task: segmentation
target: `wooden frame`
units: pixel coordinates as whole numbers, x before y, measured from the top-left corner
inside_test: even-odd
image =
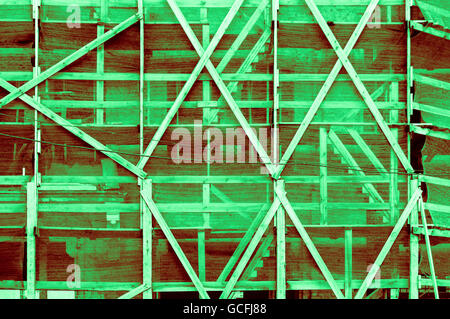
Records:
[[[0,85],[11,93],[0,101],[1,106],[19,98],[137,176],[140,189],[140,204],[107,204],[96,208],[80,205],[53,206],[66,211],[141,210],[141,225],[143,245],[143,283],[106,283],[97,287],[92,283],[83,283],[86,290],[131,290],[119,298],[132,298],[142,293],[145,298],[152,298],[154,292],[173,291],[198,291],[201,298],[209,298],[208,291],[222,291],[221,299],[231,297],[236,290],[275,289],[277,298],[285,298],[287,289],[331,289],[337,298],[352,298],[352,290],[357,288],[356,298],[361,298],[372,285],[373,278],[409,217],[412,230],[411,241],[411,280],[395,279],[382,281],[382,286],[394,289],[418,286],[417,273],[418,234],[424,233],[431,266],[432,259],[427,222],[419,229],[415,205],[419,205],[423,221],[426,205],[421,201],[420,192],[414,182],[410,183],[411,194],[408,204],[398,220],[395,215],[396,186],[407,179],[393,179],[356,130],[347,131],[378,171],[381,176],[368,176],[355,170],[356,176],[329,176],[327,170],[327,138],[339,150],[349,166],[359,167],[333,129],[320,128],[320,176],[282,176],[283,170],[310,124],[319,107],[332,109],[342,107],[323,102],[334,82],[352,80],[393,149],[392,163],[398,159],[410,174],[413,168],[398,144],[397,133],[389,128],[378,109],[391,109],[391,123],[398,122],[398,111],[405,106],[396,99],[376,104],[361,81],[400,80],[410,79],[408,75],[358,75],[348,58],[377,5],[385,1],[372,0],[343,50],[318,9],[316,4],[324,4],[326,0],[305,0],[339,59],[328,76],[319,75],[279,74],[277,63],[277,44],[274,53],[275,60],[273,74],[245,74],[253,60],[272,34],[276,43],[279,2],[272,1],[273,30],[266,28],[236,73],[223,75],[223,71],[268,5],[268,0],[261,1],[217,67],[213,65],[210,58],[244,0],[236,0],[213,38],[209,41],[209,30],[204,31],[203,40],[199,41],[179,7],[187,4],[178,4],[173,0],[166,0],[200,58],[192,74],[148,74],[144,68],[144,23],[144,5],[150,1],[139,0],[137,13],[104,35],[99,25],[98,38],[43,73],[34,70],[32,79],[28,80],[29,74],[14,72],[3,74]],[[156,176],[149,180],[144,168],[177,111],[182,107],[196,108],[200,105],[184,101],[196,80],[214,81],[223,96],[214,105],[228,104],[264,163],[272,180],[264,176],[245,176],[229,177]],[[139,80],[139,136],[140,160],[136,166],[50,110],[49,105],[40,101],[37,85],[50,78],[55,79],[95,79],[98,89],[103,91],[103,82],[107,80]],[[377,209],[391,211],[392,232],[364,281],[352,279],[352,229],[345,229],[345,280],[335,280],[295,211],[300,209],[319,210],[321,214],[321,226],[327,227],[329,209],[348,208],[349,203],[331,203],[327,201],[328,183],[361,182],[375,203],[362,203],[350,209]],[[237,208],[243,211],[260,211],[223,270],[216,282],[206,282],[204,247],[199,250],[199,275],[192,267],[161,213],[179,211],[182,205],[185,210],[205,213],[233,211]],[[236,100],[231,96],[238,82],[244,80],[273,81],[273,101],[258,101],[253,108],[265,108],[273,103],[274,125],[279,125],[278,112],[280,107],[309,109],[307,114],[278,164],[279,139],[275,137],[273,162],[269,157],[241,111],[246,102]],[[102,57],[102,47],[105,42],[138,21],[140,34],[139,74],[102,74],[102,67],[96,69],[100,74],[83,74],[59,73],[63,68],[97,47],[97,57]],[[42,176],[42,181],[37,169],[31,183],[28,176],[0,177],[0,185],[27,185],[27,223],[25,230],[27,241],[27,282],[16,285],[26,289],[28,298],[35,297],[37,288],[62,287],[61,283],[36,281],[35,249],[35,236],[38,229],[37,214],[37,189],[44,183],[57,180],[56,176]],[[170,283],[154,282],[152,276],[152,215],[158,223],[193,283]],[[186,82],[174,103],[168,102],[153,103],[152,107],[171,108],[148,145],[144,150],[144,108],[149,106],[143,95],[145,81],[181,80]],[[286,234],[287,226],[286,213],[303,240],[325,279],[319,281],[299,282],[286,280]],[[211,204],[209,196],[216,182],[263,183],[274,185],[274,201],[266,205],[233,203],[223,194],[224,203]],[[187,183],[204,184],[204,204],[158,204],[152,200],[152,183]],[[256,259],[252,259],[253,254],[260,256],[273,241],[269,236],[262,239],[273,219],[276,228],[277,276],[275,281],[250,283],[247,277]],[[279,81],[324,81],[324,85],[312,103],[279,101]],[[290,203],[285,190],[286,183],[318,183],[320,188],[320,203]],[[386,204],[372,183],[390,183],[392,201]],[[415,74],[411,79],[442,88],[448,88],[446,83]],[[438,298],[437,287],[450,284],[446,281],[437,279],[433,269],[432,279],[424,281],[433,287]],[[102,93],[98,93],[94,106],[98,108],[97,119],[101,118],[105,104]],[[18,89],[5,80],[16,76],[29,81]],[[4,212],[22,211],[23,205],[7,204],[0,209]],[[135,176],[103,178],[107,180],[136,182]],[[35,158],[39,156],[40,134],[37,128],[35,134]],[[99,232],[139,232],[141,229],[125,229],[121,230],[95,229]],[[411,109],[434,110],[408,100]],[[351,103],[344,108],[363,109],[362,103]],[[83,179],[100,183],[101,177],[79,177]],[[35,87],[35,99],[24,93]],[[43,203],[38,211],[50,211],[50,207]],[[343,66],[350,75],[338,75]],[[210,75],[199,75],[205,66]],[[199,235],[204,245],[205,230]],[[417,291],[413,287],[411,297],[417,297]],[[0,288],[13,284],[0,282]],[[211,95],[206,92],[203,99],[209,99]],[[119,103],[111,103],[112,107],[119,107]],[[417,126],[417,132],[427,132]],[[72,102],[72,107],[79,107],[76,102]],[[36,53],[36,66],[40,59]],[[75,232],[83,229],[69,228]],[[107,5],[102,0],[102,9]]]

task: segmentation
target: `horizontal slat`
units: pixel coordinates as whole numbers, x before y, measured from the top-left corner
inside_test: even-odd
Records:
[[[414,76],[414,80],[420,83],[432,86],[438,88],[447,89],[445,90],[450,90],[450,83],[440,80],[429,77],[428,77],[415,73]]]
[[[104,74],[84,72],[60,72],[50,77],[50,79],[67,80],[89,80],[96,81],[100,80],[109,81],[139,81],[139,73],[104,73]],[[220,75],[224,81],[273,81],[273,75],[260,73],[224,73]],[[280,74],[280,82],[322,82],[326,80],[328,74],[317,74],[297,73],[295,74]],[[190,74],[178,73],[144,73],[144,81],[164,82],[169,81],[185,81],[189,78]],[[394,81],[404,81],[407,77],[403,74],[384,74],[358,74],[362,81],[367,82]],[[8,81],[30,81],[33,77],[32,72],[0,72],[0,77]],[[350,82],[351,78],[345,74],[337,76],[336,81],[341,82]],[[208,74],[201,74],[197,80],[212,80],[212,77]]]
[[[445,109],[440,107],[432,106],[424,104],[417,103],[413,103],[413,108],[417,110],[419,110],[425,112],[443,116],[450,117],[450,110]]]
[[[428,176],[424,175],[420,175],[419,177],[419,181],[420,181],[433,184],[436,185],[438,185],[450,187],[450,179],[446,179],[437,177]]]
[[[201,184],[205,183],[212,184],[236,184],[273,183],[270,179],[264,176],[172,176],[153,176],[152,181],[156,184],[170,184],[174,183],[191,184]],[[94,184],[115,183],[136,183],[136,179],[128,176],[48,176],[44,175],[42,178],[43,183],[90,183]],[[377,175],[371,176],[327,176],[327,183],[389,183],[389,178]],[[31,176],[0,176],[0,185],[10,186],[17,185],[24,185],[30,181]],[[284,176],[283,179],[288,183],[311,184],[319,183],[319,176]],[[399,183],[407,182],[405,178],[400,176]]]
[[[177,3],[179,7],[223,7],[227,8],[232,6],[233,0],[210,0],[206,1],[202,0],[179,0]],[[368,2],[367,0],[316,0],[316,5],[336,5],[353,6],[358,5],[367,6]],[[109,2],[109,7],[137,7],[137,3],[136,0],[114,0]],[[158,7],[156,6],[168,7],[167,0],[144,0],[143,3],[144,7],[149,6]],[[81,7],[89,6],[87,7],[99,7],[100,5],[98,0],[77,0],[76,3]],[[2,5],[22,5],[29,6],[31,5],[29,0],[2,0]],[[67,6],[67,0],[45,0],[45,5],[62,6]],[[380,5],[400,5],[404,4],[404,0],[380,0]],[[245,7],[255,7],[259,5],[260,1],[258,0],[246,0],[242,6]],[[279,0],[280,5],[299,5],[299,0]]]
[[[448,140],[450,140],[450,133],[440,131],[432,130],[426,128],[418,127],[420,126],[411,125],[411,131],[416,133],[418,134],[425,135],[429,136],[443,139]]]

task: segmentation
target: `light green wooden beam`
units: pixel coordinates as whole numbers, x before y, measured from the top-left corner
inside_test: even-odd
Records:
[[[59,62],[42,73],[37,77],[29,81],[25,84],[18,88],[14,88],[14,90],[6,96],[0,100],[0,107],[5,106],[13,100],[23,95],[28,91],[58,72],[96,48],[126,29],[131,26],[142,18],[142,13],[137,13],[94,40]]]
[[[415,125],[411,125],[410,128],[411,131],[415,133],[432,137],[448,140],[450,140],[450,133],[441,131],[438,131],[426,128],[423,128],[419,126]]]
[[[27,216],[26,221],[26,274],[27,281],[26,294],[27,299],[37,299],[36,284],[36,236],[37,228],[38,212],[37,207],[38,203],[37,196],[37,188],[36,181],[33,179],[31,182],[27,183],[27,207],[26,212]]]
[[[264,10],[267,6],[268,0],[262,0],[261,2],[248,21],[242,29],[242,30],[231,46],[227,51],[217,67],[217,71],[219,74],[223,72],[228,64],[231,60],[234,55],[240,47],[246,38],[250,31],[254,26],[258,20]]]
[[[319,133],[319,148],[320,152],[319,156],[320,166],[319,172],[320,176],[319,175],[320,203],[320,211],[321,215],[320,224],[322,225],[326,225],[328,221],[328,179],[328,168],[327,170],[328,162],[328,151],[327,153],[328,145],[328,133],[326,127],[321,127]]]
[[[273,177],[278,178],[281,174],[285,166],[293,154],[296,148],[325,98],[343,66],[342,60],[338,60],[331,71],[316,97],[291,141],[282,157],[279,165]],[[365,26],[369,20],[377,5],[380,0],[372,0],[366,10],[363,16],[352,34],[345,47],[344,52],[345,59],[347,58],[363,31]]]
[[[360,176],[364,176],[366,175],[363,171],[350,153],[337,135],[332,129],[329,133],[329,138],[332,143],[349,167],[349,171],[356,175]],[[369,195],[376,201],[381,203],[385,202],[383,198],[371,183],[367,183],[362,185]]]
[[[266,204],[261,207],[261,209],[253,220],[250,226],[240,241],[233,254],[222,271],[217,280],[219,282],[225,282],[228,276],[232,270],[235,266],[247,246],[252,238],[252,236],[257,230],[263,219],[264,218],[269,207],[267,204]]]
[[[235,16],[241,5],[244,0],[235,0],[235,1],[222,22],[217,32],[209,44],[205,51],[189,26],[181,11],[174,0],[167,0],[172,10],[182,25],[184,30],[189,34],[186,30],[192,31],[192,36],[196,42],[200,58],[194,69],[185,83],[179,94],[152,138],[144,153],[145,157],[140,160],[137,166],[140,168],[144,168],[149,159],[169,125],[181,105],[203,69],[208,63],[214,68],[209,59]]]
[[[220,299],[225,299],[229,296],[236,284],[244,270],[252,255],[273,218],[277,210],[280,205],[280,201],[276,197],[270,208],[266,214],[247,247],[247,248],[239,262],[221,294]]]
[[[276,299],[286,299],[286,229],[285,210],[281,207],[279,207],[276,214],[276,230],[277,238],[276,255],[277,267],[276,272],[277,280]],[[285,191],[285,184],[283,180],[275,181],[274,187],[278,189],[281,193]]]
[[[348,129],[344,127],[344,131],[345,130],[350,134],[357,144],[361,149],[363,153],[367,156],[370,161],[374,166],[382,175],[386,175],[388,172],[384,166],[378,158],[374,153],[370,147],[364,140],[360,134],[354,129]]]
[[[148,286],[144,284],[143,284],[139,286],[118,297],[118,299],[131,299],[140,294],[150,289],[150,286]]]
[[[419,182],[431,183],[432,184],[450,187],[450,179],[435,177],[424,175],[419,175],[418,180],[419,178]]]
[[[400,232],[407,220],[412,211],[417,204],[418,200],[420,197],[422,191],[418,188],[417,188],[411,197],[406,207],[397,222],[376,259],[373,264],[370,270],[358,291],[356,295],[355,294],[355,299],[362,299],[367,290],[375,277],[387,255],[392,247]]]
[[[230,92],[214,66],[209,59],[210,53],[206,61],[203,61],[202,65],[206,67],[230,108],[235,115],[238,121],[269,172],[271,175],[273,172],[273,166],[270,159],[265,150],[262,146],[253,130],[249,126],[248,122],[237,105]],[[183,28],[185,32],[198,54],[203,58],[208,50],[205,51],[181,11],[173,0],[168,0],[169,3],[172,9]],[[149,145],[146,151],[146,155],[151,154],[156,146],[157,141],[153,140]],[[179,105],[174,104],[175,107],[173,115],[169,110],[168,117],[173,116],[176,112],[179,106]],[[219,32],[221,28],[219,26],[219,30],[216,34],[211,43],[212,44],[216,36],[220,35]],[[143,161],[138,164],[139,168],[147,162]],[[163,132],[166,128],[165,122],[163,127],[160,128]],[[224,24],[227,20],[227,16],[224,21]]]
[[[324,277],[330,286],[332,290],[338,299],[345,299],[345,298],[338,286],[331,273],[326,265],[317,249],[309,236],[303,225],[297,216],[291,204],[287,198],[285,193],[277,188],[276,187],[277,198],[281,201],[289,217],[293,223],[300,235],[313,258],[318,266]]]
[[[394,137],[384,119],[357,73],[353,66],[348,59],[348,53],[342,49],[338,41],[317,7],[313,0],[305,0],[307,4],[328,40],[334,49],[336,54],[352,79],[358,91],[369,108],[378,125],[394,151],[405,169],[409,173],[414,173],[414,170],[407,157]]]
[[[420,23],[415,21],[411,21],[410,25],[413,29],[427,33],[431,35],[443,38],[447,40],[450,40],[450,33],[445,31],[436,29],[429,26],[425,26]]]
[[[153,233],[152,217],[151,213],[149,209],[141,199],[142,219],[142,232],[143,254],[143,284],[145,287],[149,287],[143,294],[143,299],[152,299],[152,231]],[[146,194],[151,198],[152,196],[152,180],[146,179],[141,181],[142,185],[141,191]]]
[[[344,269],[345,275],[344,285],[345,297],[347,299],[353,299],[352,280],[352,229],[346,229],[344,233],[345,239],[345,271]]]
[[[447,90],[450,90],[450,83],[448,82],[433,78],[419,74],[417,72],[413,73],[413,80],[419,83],[425,84],[431,86]]]
[[[426,244],[427,253],[431,276],[432,281],[434,290],[434,294],[436,299],[439,299],[439,294],[438,287],[436,279],[436,275],[434,265],[430,241],[427,224],[426,217],[423,200],[422,195],[419,200],[419,204],[424,233],[425,240]]]
[[[209,299],[209,296],[202,283],[195,272],[186,256],[174,236],[172,232],[167,224],[158,208],[150,196],[142,191],[141,192],[141,196],[149,209],[161,228],[161,229],[169,242],[178,258],[182,264],[188,275],[194,284],[197,289],[199,293],[201,298],[205,299]]]
[[[108,157],[115,161],[139,177],[143,178],[147,175],[144,171],[125,159],[121,156],[98,141],[91,136],[80,129],[45,106],[37,102],[33,98],[23,93],[19,98],[35,109],[49,118],[61,126],[65,129]],[[0,86],[9,91],[10,92],[14,92],[17,88],[0,78]]]

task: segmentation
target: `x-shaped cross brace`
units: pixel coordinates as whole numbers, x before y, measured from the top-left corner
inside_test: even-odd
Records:
[[[380,0],[372,0],[346,46],[343,50],[333,33],[321,14],[313,0],[305,0],[307,4],[336,53],[339,59],[336,63],[304,119],[285,152],[273,177],[278,178],[292,155],[321,104],[343,66],[345,67],[348,73],[370,110],[380,128],[403,166],[408,173],[413,173],[413,169],[406,156],[387,125],[370,95],[348,59],[349,54],[356,43],[364,28],[377,5]]]
[[[0,86],[10,92],[7,96],[0,100],[0,108],[17,98],[19,98],[29,105],[49,118],[85,142],[112,159],[136,175],[141,178],[145,178],[147,174],[141,169],[136,166],[86,133],[39,102],[37,102],[25,93],[38,85],[97,47],[104,43],[142,18],[142,13],[138,12],[109,31],[62,60],[36,77],[21,86],[17,88],[6,81],[0,78]]]
[[[147,162],[149,157],[153,152],[158,144],[162,136],[199,75],[201,71],[205,66],[231,109],[244,130],[247,136],[271,175],[274,173],[274,167],[269,157],[254,132],[251,128],[221,77],[219,73],[210,60],[211,55],[237,12],[243,1],[244,0],[236,0],[206,50],[204,50],[184,16],[174,0],[167,0],[169,4],[184,30],[200,57],[199,61],[185,84],[176,99],[145,151],[144,156],[139,162],[137,166],[142,169]],[[259,11],[264,7],[260,3]],[[265,7],[265,0],[263,4]]]

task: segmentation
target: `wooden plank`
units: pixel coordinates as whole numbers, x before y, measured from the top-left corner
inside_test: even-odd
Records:
[[[276,221],[277,243],[277,268],[276,272],[277,276],[277,282],[276,299],[286,299],[286,231],[285,212],[283,208],[279,207],[276,214]],[[275,182],[274,187],[280,190],[280,192],[284,192],[284,181],[280,180]]]
[[[153,243],[152,235],[153,231],[152,218],[151,212],[145,203],[142,203],[142,229],[143,251],[143,285],[149,288],[143,292],[143,299],[152,299],[153,292],[152,291],[152,278],[153,274],[152,269],[153,265],[152,256],[152,241]],[[146,179],[142,181],[142,192],[146,194],[151,198],[152,196],[152,180]]]
[[[268,205],[263,205],[256,216],[253,220],[252,223],[240,241],[238,245],[234,251],[233,254],[222,271],[217,280],[219,282],[225,282],[228,276],[232,270],[235,266],[247,246],[252,238],[253,235],[257,230],[264,218],[268,209],[269,209]]]
[[[37,77],[18,88],[14,88],[9,94],[0,100],[0,107],[3,107],[13,100],[23,95],[29,90],[33,88],[61,70],[104,43],[132,25],[141,19],[143,17],[138,13],[137,13],[121,23],[106,33],[86,45],[43,72]]]
[[[323,260],[314,244],[305,229],[303,225],[297,216],[291,204],[287,198],[285,193],[280,191],[276,188],[277,197],[281,202],[286,210],[287,213],[304,242],[327,282],[328,282],[331,288],[338,299],[344,299],[344,296],[338,287],[331,273]]]
[[[45,106],[33,100],[32,98],[25,94],[20,96],[21,101],[22,100],[38,111],[46,116],[61,126],[68,131],[107,156],[133,173],[142,178],[147,175],[144,171],[128,161],[121,156],[104,145],[65,119],[49,109]],[[0,78],[0,86],[9,91],[12,92],[17,88]]]
[[[426,128],[423,128],[419,126],[414,125],[410,125],[410,130],[415,133],[432,137],[448,140],[450,140],[450,133],[441,131],[438,131]]]
[[[378,125],[399,159],[405,169],[409,173],[413,173],[414,171],[407,157],[396,140],[394,138],[390,129],[375,104],[365,86],[362,82],[353,66],[348,59],[348,53],[342,49],[338,41],[320,12],[315,3],[311,0],[305,0],[307,4],[320,26],[323,32],[333,47],[336,54],[352,79],[357,89],[369,108]]]
[[[421,216],[423,227],[425,237],[426,247],[429,265],[430,269],[431,277],[433,285],[435,298],[439,300],[439,294],[438,287],[436,279],[436,275],[435,271],[433,258],[432,256],[432,252],[429,235],[424,206],[423,199],[421,196],[419,200],[419,204],[421,215]]]
[[[319,178],[320,190],[320,210],[321,216],[320,225],[327,225],[328,215],[328,182],[327,178],[328,172],[327,168],[328,164],[328,155],[327,151],[328,145],[328,134],[326,128],[320,128],[319,138],[320,160],[319,158],[320,164],[320,174]]]
[[[265,150],[262,146],[256,135],[249,125],[248,122],[242,113],[224,82],[221,78],[216,69],[209,59],[209,56],[206,65],[206,67],[220,91],[223,97],[227,102],[247,136],[263,162],[270,174],[272,174],[273,166],[271,161]],[[191,28],[187,22],[186,19],[176,4],[172,0],[168,0],[171,7],[178,19],[188,37],[198,54],[203,57],[205,52]]]
[[[406,207],[397,222],[376,259],[358,291],[355,296],[355,299],[362,299],[368,288],[372,282],[380,268],[387,255],[392,247],[400,232],[417,203],[422,191],[418,187],[410,199]]]
[[[361,176],[365,176],[365,174],[358,164],[337,135],[332,129],[329,133],[329,138],[340,154],[346,162],[348,166],[351,173]],[[379,193],[372,184],[368,183],[363,185],[363,187],[374,201],[384,203],[385,201]]]
[[[344,234],[345,238],[345,277],[344,284],[345,298],[348,299],[353,299],[352,282],[352,229],[346,229]]]
[[[389,194],[389,201],[391,205],[390,223],[394,225],[399,216],[398,204],[400,200],[400,194],[398,180],[398,174],[394,174],[390,173]],[[399,82],[391,82],[389,89],[389,102],[395,102],[399,100]],[[399,168],[398,160],[393,150],[391,150],[390,159],[390,172],[397,172]],[[390,110],[390,122],[399,122],[399,110]],[[392,131],[393,137],[398,141],[399,132],[397,128],[393,128]],[[400,292],[396,292],[393,294],[397,294]]]
[[[201,45],[192,30],[187,23],[183,15],[177,5],[173,0],[167,0],[170,6],[185,30],[188,28],[192,33],[200,50],[199,56],[201,57],[188,79],[179,93],[175,101],[162,122],[159,126],[147,148],[144,153],[145,156],[140,160],[137,166],[141,168],[145,166],[167,128],[184,100],[197,79],[202,70],[208,63],[212,65],[209,59],[235,16],[241,5],[244,0],[235,0],[235,1],[222,22],[217,32],[209,44],[207,49],[204,51]]]
[[[109,6],[108,0],[101,0],[100,9],[101,13],[100,16],[100,20],[102,23],[97,25],[97,37],[102,36],[105,32],[105,27],[104,23],[106,22],[108,4]],[[104,74],[105,56],[105,52],[104,45],[100,45],[97,49],[97,73]],[[104,94],[105,96],[104,87],[104,81],[101,80],[96,82],[96,101],[104,101]],[[104,124],[104,116],[105,112],[104,109],[96,109],[95,112],[96,120],[95,122],[99,124]]]
[[[145,202],[147,206],[150,210],[164,233],[166,237],[184,268],[197,289],[200,294],[201,298],[205,299],[209,299],[209,296],[194,270],[188,260],[186,256],[181,248],[160,212],[158,208],[151,198],[145,193],[141,191],[141,195]]]
[[[275,199],[255,233],[246,250],[235,269],[235,270],[226,285],[221,295],[220,294],[220,299],[225,299],[229,296],[236,284],[244,269],[251,257],[267,228],[269,224],[272,220],[277,210],[280,205],[280,201],[276,198]]]
[[[419,110],[424,112],[431,113],[437,115],[448,117],[450,117],[450,110],[440,107],[433,106],[420,103],[415,103],[414,101],[413,105],[413,109]]]
[[[143,284],[139,286],[135,288],[134,288],[126,293],[117,298],[119,299],[131,299],[136,296],[148,290],[151,287],[144,285],[146,284]]]
[[[102,75],[97,73],[87,72],[59,72],[48,79],[61,80],[120,81],[139,81],[139,74],[134,73],[116,72],[108,72]],[[243,73],[238,72],[234,73],[222,73],[221,76],[224,81],[262,81],[264,82],[273,80],[273,74],[259,73]],[[284,74],[280,74],[280,82],[322,82],[327,79],[327,75],[322,74],[302,73],[296,73]],[[144,80],[155,82],[180,81],[188,81],[190,74],[186,73],[144,73]],[[362,81],[367,82],[405,81],[407,77],[403,74],[359,74]],[[29,81],[34,77],[32,72],[19,71],[9,72],[5,71],[0,73],[0,77],[7,81]],[[341,74],[336,77],[335,82],[351,82],[350,76],[346,74]],[[206,73],[199,75],[198,80],[213,80],[210,74]],[[345,103],[354,103],[357,101],[349,101],[345,102],[339,101],[331,102],[338,103],[340,109],[345,107]],[[377,102],[383,108],[389,107],[389,103]],[[265,29],[261,37],[267,39],[265,32],[271,33],[270,29]],[[394,107],[401,109],[404,103],[396,103]],[[313,101],[299,103],[307,103],[306,107],[310,107]],[[284,101],[287,103],[297,103],[294,101]],[[220,53],[220,49],[215,51]],[[358,104],[364,104],[363,101]],[[138,102],[134,101],[135,105]]]
[[[366,155],[375,168],[382,174],[386,174],[388,173],[384,166],[378,158],[374,153],[370,147],[364,140],[358,132],[354,129],[350,129],[344,128],[352,137],[365,155]]]
[[[27,215],[26,238],[27,239],[26,246],[26,276],[27,280],[26,295],[27,299],[34,299],[38,298],[38,293],[36,290],[36,241],[37,221],[38,217],[37,208],[38,203],[37,196],[37,186],[34,180],[31,182],[27,183],[27,207],[26,211]]]
[[[433,229],[429,229],[429,235],[432,236],[443,237],[450,238],[450,231],[448,230],[439,229],[435,228],[431,228]],[[416,234],[424,235],[425,233],[424,229],[423,228],[418,226],[413,228],[413,233]]]
[[[447,90],[450,90],[450,83],[444,81],[429,77],[416,73],[414,73],[413,77],[414,81],[431,86],[436,87],[434,88],[439,88]]]
[[[235,40],[230,48],[229,48],[220,62],[217,66],[217,71],[220,75],[224,70],[246,38],[250,31],[254,26],[264,10],[267,6],[268,0],[262,0],[248,21],[242,29],[242,31]]]
[[[343,65],[342,61],[338,60],[331,71],[316,97],[313,103],[304,118],[301,124],[283,155],[277,170],[273,177],[277,178],[281,175],[282,171],[294,152],[297,145],[298,145],[307,129],[312,121],[319,108],[329,91]],[[366,10],[363,16],[352,34],[345,47],[343,56],[348,57],[350,53],[364,29],[365,26],[369,20],[379,1],[377,0],[372,0]]]
[[[266,184],[272,182],[265,176],[187,176],[181,175],[177,176],[169,175],[163,175],[159,176],[152,176],[153,183],[156,184],[201,184],[205,183],[214,184]],[[43,175],[42,177],[43,183],[79,183],[84,184],[88,183],[94,185],[114,183],[135,184],[137,180],[131,176],[87,176],[75,175],[71,176]],[[331,184],[364,183],[389,183],[389,179],[381,176],[328,176],[327,182]],[[301,184],[319,184],[319,176],[299,176],[284,176],[285,182],[290,184],[294,183]],[[30,180],[31,176],[12,176],[0,175],[0,185],[24,185]],[[405,184],[406,180],[404,177],[400,177],[398,181]],[[438,182],[445,186],[449,184],[443,179]],[[426,178],[428,183],[431,177],[424,176],[420,178]]]
[[[228,8],[234,2],[231,0],[210,0],[206,2],[203,0],[185,0],[180,3],[180,7],[194,7]],[[317,5],[359,6],[359,5],[363,6],[367,5],[367,0],[316,0]],[[111,7],[120,8],[131,8],[136,6],[136,0],[115,0],[111,5]],[[151,7],[166,7],[167,4],[166,0],[144,0],[144,5]],[[1,5],[30,5],[29,0],[3,0]],[[77,4],[81,7],[94,7],[98,6],[97,0],[77,0]],[[380,5],[388,5],[395,6],[404,4],[404,0],[380,0]],[[65,6],[68,4],[63,0],[46,0],[44,4],[55,6]],[[285,6],[299,6],[299,0],[280,0],[280,5]],[[247,0],[244,6],[247,7],[255,7],[259,4],[259,0]]]
[[[450,33],[448,32],[436,29],[430,26],[425,26],[420,23],[416,21],[411,21],[410,25],[413,29],[427,33],[432,35],[435,36],[443,38],[447,40],[450,40]]]

